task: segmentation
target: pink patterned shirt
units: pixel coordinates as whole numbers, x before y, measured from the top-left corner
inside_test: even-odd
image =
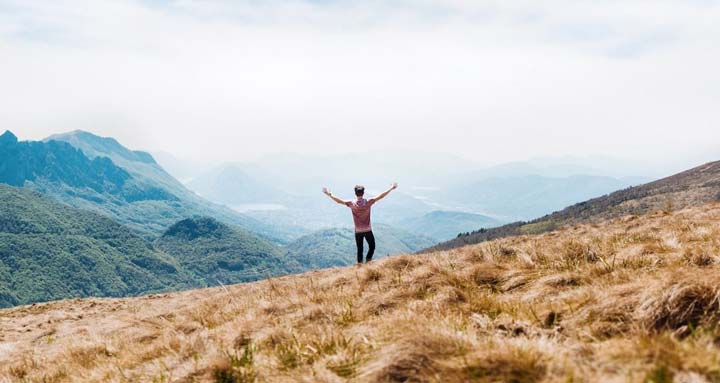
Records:
[[[372,232],[371,223],[371,206],[375,203],[375,199],[368,200],[364,199],[349,201],[345,203],[352,211],[355,228],[356,233]]]

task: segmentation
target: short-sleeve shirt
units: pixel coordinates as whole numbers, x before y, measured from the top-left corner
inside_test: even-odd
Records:
[[[372,232],[371,223],[371,206],[375,203],[375,199],[368,200],[363,198],[364,199],[355,200],[346,202],[346,204],[352,211],[355,228],[356,233]]]

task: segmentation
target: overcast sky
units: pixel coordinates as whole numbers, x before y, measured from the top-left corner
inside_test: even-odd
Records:
[[[490,163],[540,156],[599,154],[636,158],[699,156],[720,157],[720,1],[681,0],[547,0],[277,1],[220,1],[0,0],[0,129],[10,129],[23,139],[37,139],[59,132],[80,128],[116,138],[131,148],[164,151],[198,160],[243,160],[274,152],[321,154],[400,149],[447,152]]]

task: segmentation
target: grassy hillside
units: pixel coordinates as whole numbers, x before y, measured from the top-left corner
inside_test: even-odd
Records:
[[[529,222],[517,222],[487,230],[480,230],[437,245],[427,250],[449,249],[497,238],[515,235],[542,233],[567,225],[589,222],[597,222],[630,214],[643,214],[661,209],[665,210],[696,206],[711,202],[720,201],[720,161],[709,163],[657,181],[618,191],[608,195],[576,204],[554,213]]]
[[[34,382],[164,381],[169,382],[628,382],[719,382],[720,297],[720,204],[713,205],[641,217],[627,216],[608,223],[572,227],[549,233],[500,239],[449,251],[391,257],[363,267],[337,268],[239,285],[136,298],[71,300],[0,310],[0,380]]]
[[[205,217],[182,220],[171,227],[155,242],[155,246],[173,257],[198,280],[206,286],[214,286],[220,284],[229,284],[260,279],[299,271],[299,266],[282,255],[282,250],[278,247],[241,230],[232,228],[214,219]]]
[[[128,229],[107,218],[60,204],[26,189],[0,185],[0,307],[73,297],[94,296],[123,296],[197,286],[173,258],[154,250],[151,245]]]
[[[304,236],[287,246],[287,257],[294,260],[305,269],[313,269],[337,266],[347,266],[357,262],[356,244],[353,230],[348,228],[335,228],[323,230]],[[433,243],[432,239],[414,234],[385,225],[376,223],[374,233],[377,245],[374,259],[381,258],[386,255],[413,252],[424,248]],[[364,248],[365,255],[369,249],[366,242]]]
[[[422,216],[403,220],[396,225],[406,230],[417,233],[421,233],[432,238],[437,241],[442,241],[457,237],[459,233],[464,233],[475,230],[479,228],[489,228],[501,225],[501,221],[485,215],[452,211],[433,211]]]

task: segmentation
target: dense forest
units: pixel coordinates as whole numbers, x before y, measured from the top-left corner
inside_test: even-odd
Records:
[[[171,257],[154,249],[152,245],[129,229],[108,218],[61,204],[28,190],[0,184],[0,306],[5,306],[64,298],[90,296],[124,296],[157,291],[172,290],[196,286],[197,282]]]
[[[280,248],[269,242],[256,237],[242,230],[231,227],[209,217],[184,219],[171,227],[155,242],[156,247],[171,255],[198,280],[207,286],[251,281],[268,277],[300,271],[299,265],[283,256]]]

